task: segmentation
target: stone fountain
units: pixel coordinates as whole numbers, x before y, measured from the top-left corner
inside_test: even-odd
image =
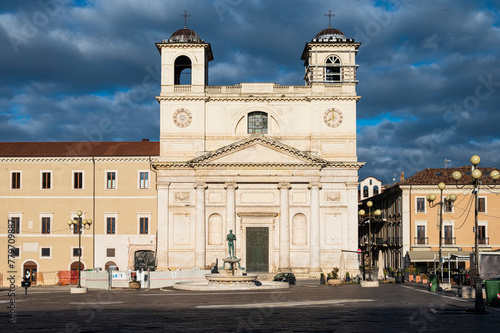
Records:
[[[240,290],[263,289],[270,289],[289,288],[289,283],[266,281],[261,282],[257,281],[258,275],[256,274],[247,274],[244,267],[242,268],[240,264],[241,259],[236,257],[234,249],[234,242],[237,240],[231,229],[227,237],[229,252],[229,257],[222,259],[224,263],[220,269],[223,273],[205,275],[207,281],[183,282],[174,283],[174,289],[191,290],[205,291],[214,290]],[[227,264],[229,267],[225,268]]]

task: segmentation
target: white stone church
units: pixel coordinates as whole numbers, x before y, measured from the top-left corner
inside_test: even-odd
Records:
[[[174,32],[170,38],[156,44],[161,56],[161,94],[157,97],[161,110],[160,155],[153,167],[158,173],[158,220],[157,257],[159,270],[174,267],[205,266],[227,255],[226,235],[232,230],[236,235],[236,255],[248,272],[269,272],[287,271],[313,276],[329,271],[336,266],[353,274],[358,273],[358,233],[357,208],[358,170],[364,165],[356,160],[356,104],[360,97],[356,92],[356,55],[360,44],[348,38],[340,31],[329,26],[306,43],[301,58],[305,65],[304,86],[284,86],[273,83],[242,83],[231,86],[208,86],[209,62],[214,60],[210,44],[201,39],[197,33],[185,27]]]

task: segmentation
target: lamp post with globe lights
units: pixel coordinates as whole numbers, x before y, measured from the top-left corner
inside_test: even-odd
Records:
[[[376,211],[372,213],[371,208],[373,205],[373,201],[369,201],[365,203],[368,208],[368,242],[369,264],[369,281],[372,281],[372,264],[371,233],[371,220],[372,216],[378,216],[382,215],[380,209],[374,210]],[[366,214],[365,210],[361,209],[358,214],[362,219]]]
[[[475,222],[474,231],[475,235],[474,256],[474,262],[475,278],[474,282],[475,286],[475,311],[477,314],[481,314],[485,313],[485,306],[482,294],[482,278],[480,277],[479,266],[479,257],[478,240],[479,236],[478,229],[478,193],[479,189],[482,184],[480,180],[482,173],[477,166],[480,162],[480,157],[477,155],[473,155],[470,160],[472,164],[471,177],[473,188],[474,199],[475,203],[474,208],[474,213]],[[462,177],[461,171],[456,171],[451,174],[457,185],[457,187],[462,188],[466,186],[466,182],[462,187],[458,187],[458,182]],[[490,176],[495,182],[500,178],[500,173],[497,169],[490,172]]]
[[[427,196],[427,200],[431,208],[438,206],[439,208],[439,259],[438,270],[442,276],[443,269],[442,254],[442,237],[443,219],[443,215],[444,205],[456,201],[457,197],[454,193],[448,196],[443,200],[443,191],[446,187],[445,183],[441,182],[437,185],[440,191],[440,198],[439,202],[435,202],[437,197],[433,192]]]
[[[82,210],[78,210],[76,214],[77,214],[78,217],[74,219],[70,219],[67,221],[68,227],[69,225],[70,230],[75,230],[78,232],[79,238],[79,242],[78,253],[79,257],[78,268],[78,284],[77,288],[82,288],[81,285],[81,235],[83,230],[86,229],[86,230],[90,229],[90,228],[92,224],[92,220],[90,219],[83,219],[81,218],[82,214]]]

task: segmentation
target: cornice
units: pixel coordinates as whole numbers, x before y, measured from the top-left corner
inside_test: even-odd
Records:
[[[91,157],[22,157],[0,158],[0,163],[78,163],[85,162],[92,163],[93,159],[96,163],[105,162],[150,162],[150,157],[146,156],[117,157],[110,156],[108,157],[95,157],[94,159]],[[156,158],[151,158],[151,161],[154,162],[158,161],[158,157],[154,157]]]

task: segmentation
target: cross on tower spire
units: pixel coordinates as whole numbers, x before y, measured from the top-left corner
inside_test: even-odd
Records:
[[[191,15],[188,15],[186,10],[185,12],[184,10],[184,14],[179,16],[184,17],[185,22],[184,29],[188,28],[187,27],[187,17],[191,17]]]
[[[329,18],[329,24],[328,28],[331,28],[331,19],[334,15],[335,17],[335,14],[333,14],[332,15],[331,10],[329,10],[329,13],[324,15],[324,16],[328,16]]]

